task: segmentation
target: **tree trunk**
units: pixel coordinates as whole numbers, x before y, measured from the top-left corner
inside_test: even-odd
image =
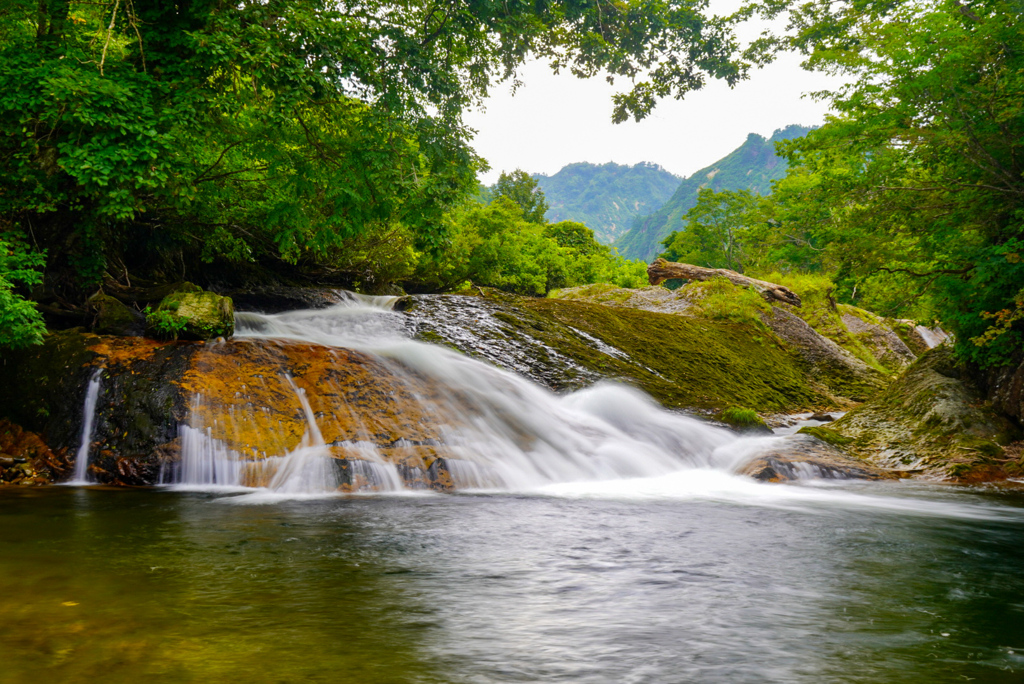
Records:
[[[751,278],[727,269],[712,269],[688,264],[669,262],[662,258],[658,258],[647,269],[650,285],[657,285],[668,279],[674,279],[697,280],[702,281],[717,277],[722,277],[739,286],[752,288],[759,292],[767,301],[777,301],[800,307],[801,301],[799,296],[784,286]]]

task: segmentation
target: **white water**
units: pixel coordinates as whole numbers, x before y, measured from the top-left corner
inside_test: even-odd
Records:
[[[661,408],[643,393],[621,384],[606,382],[561,397],[523,378],[438,346],[413,341],[406,336],[400,313],[390,311],[394,298],[355,297],[328,309],[270,315],[239,313],[236,337],[300,341],[361,350],[391,363],[396,372],[413,371],[442,385],[451,401],[442,398],[427,408],[442,421],[454,413],[461,419],[443,427],[446,462],[457,490],[514,492],[563,497],[660,498],[727,501],[764,506],[811,507],[829,502],[838,505],[972,517],[991,517],[985,508],[967,510],[903,497],[899,484],[889,485],[885,495],[867,495],[831,486],[797,487],[762,484],[734,472],[765,451],[781,449],[792,436],[746,437]],[[300,445],[291,452],[255,461],[218,444],[201,425],[182,426],[183,456],[179,471],[166,476],[164,481],[188,488],[239,488],[246,468],[267,468],[262,487],[242,489],[252,494],[234,500],[260,502],[288,498],[333,495],[338,489],[336,470],[304,392],[288,380],[306,417],[307,429]],[[374,443],[342,444],[359,456],[348,460],[377,491],[408,492],[394,465],[382,459]],[[808,466],[803,474],[811,484],[817,473]]]
[[[83,410],[83,422],[80,446],[76,454],[73,478],[66,484],[73,485],[84,485],[90,482],[88,471],[89,450],[92,438],[96,404],[97,404],[100,386],[100,381],[102,369],[96,369],[88,385]]]
[[[947,333],[937,327],[932,329],[922,325],[918,325],[915,329],[930,350],[931,349],[943,343],[948,337]]]

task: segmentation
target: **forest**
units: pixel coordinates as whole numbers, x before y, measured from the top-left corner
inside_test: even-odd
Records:
[[[849,85],[826,96],[837,113],[823,127],[777,145],[789,168],[767,193],[704,190],[663,244],[666,258],[762,276],[778,273],[826,278],[840,302],[871,308],[889,316],[939,323],[956,335],[958,355],[984,367],[1018,359],[1024,330],[1024,149],[1024,30],[1018,20],[1022,4],[1011,0],[892,2],[750,2],[730,16],[715,16],[704,2],[542,3],[526,5],[369,2],[234,3],[198,0],[170,5],[152,0],[95,2],[5,0],[0,9],[0,344],[13,349],[41,341],[45,312],[80,312],[102,288],[190,280],[205,286],[241,286],[251,282],[334,283],[368,292],[441,292],[479,284],[541,297],[555,288],[602,281],[633,288],[645,284],[644,263],[622,258],[578,222],[547,223],[536,181],[520,170],[506,174],[484,201],[475,178],[487,163],[476,155],[462,115],[529,58],[539,57],[578,77],[603,73],[631,85],[612,102],[613,120],[643,119],[662,97],[681,97],[713,78],[735,83],[782,51],[798,51],[809,68],[848,75]],[[743,46],[733,29],[751,17],[787,17],[787,28]]]

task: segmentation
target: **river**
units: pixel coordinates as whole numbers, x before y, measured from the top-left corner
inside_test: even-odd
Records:
[[[906,481],[876,482],[808,479],[782,484],[765,484],[735,473],[745,458],[802,437],[741,437],[683,415],[662,411],[635,390],[608,383],[561,397],[478,361],[412,341],[382,300],[357,301],[330,312],[239,316],[241,337],[278,345],[298,341],[361,348],[420,381],[443,384],[428,406],[442,428],[433,449],[444,448],[455,487],[450,493],[410,487],[372,442],[326,442],[318,427],[332,416],[312,410],[306,392],[286,375],[281,385],[309,423],[298,448],[256,460],[217,441],[203,423],[182,424],[182,463],[164,474],[164,486],[134,490],[84,486],[0,489],[0,682],[204,682],[463,683],[544,682],[666,684],[681,682],[1021,682],[1024,674],[1024,497],[1019,489],[955,487]],[[369,489],[340,495],[330,467],[336,449],[365,460]],[[271,470],[260,487],[245,486],[244,471],[256,463]],[[214,422],[245,419],[223,413]]]

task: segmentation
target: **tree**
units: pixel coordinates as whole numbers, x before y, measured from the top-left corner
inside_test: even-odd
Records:
[[[686,227],[682,230],[671,233],[662,243],[667,249],[661,256],[669,261],[690,263],[710,268],[724,268],[741,273],[753,255],[753,225],[765,220],[759,213],[761,206],[760,197],[748,190],[715,192],[709,189],[700,190],[697,204],[685,214]]]
[[[816,240],[843,279],[853,284],[871,285],[895,301],[931,300],[942,322],[956,333],[960,354],[983,365],[1007,362],[1020,354],[1024,330],[1013,314],[1024,285],[1024,98],[1024,28],[1019,21],[1019,5],[999,0],[976,2],[969,7],[952,0],[936,0],[932,2],[888,5],[883,12],[869,11],[874,5],[814,19],[804,9],[796,14],[796,44],[806,48],[810,66],[841,71],[855,77],[852,84],[831,96],[839,116],[805,138],[783,145],[792,166],[815,178],[815,187],[799,201],[789,198],[789,215],[804,213],[806,234]],[[811,26],[818,26],[822,34],[810,39]],[[988,334],[999,321],[1013,321]],[[831,30],[841,25],[843,34]]]
[[[493,198],[505,197],[520,208],[523,219],[531,223],[542,224],[546,223],[545,216],[548,208],[543,191],[539,189],[537,181],[520,168],[510,173],[502,172],[493,189]]]

